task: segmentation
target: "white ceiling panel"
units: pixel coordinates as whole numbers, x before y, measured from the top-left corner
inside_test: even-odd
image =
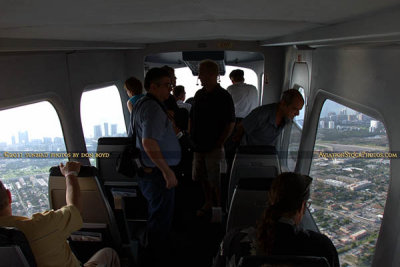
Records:
[[[373,15],[395,8],[400,8],[400,0],[335,0],[290,0],[270,1],[255,0],[246,1],[240,0],[224,1],[199,0],[193,1],[177,0],[163,1],[159,0],[139,1],[111,1],[107,0],[71,1],[56,1],[52,0],[38,1],[28,1],[0,1],[0,38],[9,38],[81,41],[148,43],[164,42],[180,40],[207,40],[214,39],[255,40],[264,41],[272,38],[276,38],[364,18]]]

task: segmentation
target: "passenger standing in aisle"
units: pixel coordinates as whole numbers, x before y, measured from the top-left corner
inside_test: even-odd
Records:
[[[168,72],[160,68],[153,68],[147,72],[144,85],[147,93],[135,106],[133,111],[135,114],[134,118],[137,141],[137,146],[141,151],[143,167],[139,173],[138,185],[148,204],[147,239],[146,249],[148,254],[146,259],[148,266],[152,266],[156,264],[155,260],[161,260],[168,255],[168,239],[172,224],[174,208],[174,188],[178,184],[174,171],[170,168],[179,164],[181,156],[180,146],[174,131],[166,109],[163,103],[169,97],[172,86]]]
[[[236,134],[232,139],[235,141],[242,141],[242,144],[251,145],[268,145],[275,146],[279,135],[281,134],[286,124],[293,120],[295,116],[299,115],[300,110],[303,108],[304,100],[299,91],[295,89],[289,89],[283,93],[282,97],[280,102],[261,106],[255,109],[238,124],[236,130]]]
[[[194,98],[195,100],[191,110],[189,127],[191,136],[196,146],[193,163],[193,179],[201,182],[204,193],[205,202],[202,208],[198,210],[197,215],[203,216],[211,212],[213,206],[221,206],[220,193],[220,169],[221,161],[225,160],[224,151],[224,143],[233,130],[235,119],[235,113],[232,98],[228,92],[220,86],[217,80],[219,73],[217,64],[213,61],[209,60],[205,60],[200,63],[199,68],[199,78],[203,88],[197,91]]]
[[[143,89],[141,81],[134,77],[130,77],[125,81],[124,86],[125,89],[129,98],[127,102],[127,107],[130,113],[132,112],[133,106],[140,98],[144,96],[142,93]]]
[[[236,69],[231,72],[229,76],[233,84],[229,86],[227,90],[231,95],[234,103],[235,109],[236,118],[240,120],[244,118],[254,109],[258,106],[258,92],[256,87],[252,85],[245,83],[244,74],[243,70]]]

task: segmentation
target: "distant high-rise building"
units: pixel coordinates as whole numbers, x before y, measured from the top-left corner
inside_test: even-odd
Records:
[[[380,124],[380,122],[376,120],[371,120],[370,123],[369,132],[376,132]]]
[[[341,110],[340,111],[339,115],[347,115],[347,108],[345,108]]]
[[[378,128],[379,124],[379,121],[375,120],[371,120],[370,123],[370,127]]]
[[[108,131],[108,123],[105,122],[104,125],[104,132],[106,137],[109,136]]]
[[[41,145],[42,144],[42,140],[40,139],[32,139],[30,142],[31,145]]]
[[[111,136],[116,136],[117,134],[117,124],[111,124]]]
[[[48,137],[43,137],[43,143],[46,144],[51,144],[52,142],[52,138]]]
[[[19,132],[18,135],[19,140],[19,144],[28,144],[29,142],[28,131],[23,131],[25,132]]]
[[[325,121],[321,120],[320,121],[320,128],[325,128]]]
[[[15,145],[16,144],[16,140],[15,136],[13,136],[11,137],[12,145]]]
[[[102,136],[102,132],[101,125],[95,125],[94,128],[94,138],[97,139]]]
[[[7,146],[7,142],[0,142],[0,150],[5,150],[5,149]]]
[[[63,138],[59,137],[55,137],[54,140],[54,144],[63,144]]]
[[[329,129],[334,129],[335,128],[335,124],[334,121],[329,121],[328,126]]]
[[[331,121],[337,121],[338,117],[338,115],[334,112],[330,112],[328,113],[328,117],[327,119]]]

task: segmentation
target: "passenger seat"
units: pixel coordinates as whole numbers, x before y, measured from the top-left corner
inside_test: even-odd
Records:
[[[256,221],[260,219],[262,213],[268,204],[267,194],[274,177],[259,177],[255,178],[240,179],[234,191],[231,204],[229,209],[227,222],[226,233],[236,228],[245,228],[256,225]]]
[[[32,252],[28,241],[25,236],[23,232],[13,227],[0,227],[0,260],[1,258],[0,266],[14,266],[33,267],[37,267],[34,256]]]
[[[281,173],[281,170],[277,153],[275,147],[271,146],[240,146],[235,156],[233,161],[228,190],[228,208],[232,200],[234,190],[239,181],[239,180],[248,178],[265,177],[275,177]]]
[[[97,175],[97,168],[90,166],[81,166],[80,172],[78,176],[78,182],[81,190],[82,216],[84,224],[83,229],[90,232],[101,233],[102,244],[104,245],[110,246],[119,251],[121,247],[121,239],[117,224],[112,210],[102,191],[96,175]],[[66,191],[65,178],[61,173],[58,166],[50,168],[49,185],[49,196],[50,208],[56,210],[66,205],[65,192]],[[92,242],[92,246],[96,245],[96,243]]]
[[[126,182],[131,183],[136,180],[135,177],[128,177],[116,171],[116,163],[119,156],[120,156],[127,146],[133,145],[133,139],[130,137],[102,137],[98,139],[97,153],[108,153],[109,156],[101,157],[96,157],[96,165],[99,171],[99,176],[101,180],[102,185],[109,183],[117,183]]]

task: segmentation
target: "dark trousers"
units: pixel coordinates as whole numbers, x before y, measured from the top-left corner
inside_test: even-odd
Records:
[[[156,247],[162,245],[166,240],[167,242],[168,235],[171,229],[174,209],[174,189],[167,189],[165,181],[160,171],[155,169],[151,174],[145,173],[139,179],[138,184],[141,191],[148,203],[147,239],[147,246],[152,249],[159,249]]]

